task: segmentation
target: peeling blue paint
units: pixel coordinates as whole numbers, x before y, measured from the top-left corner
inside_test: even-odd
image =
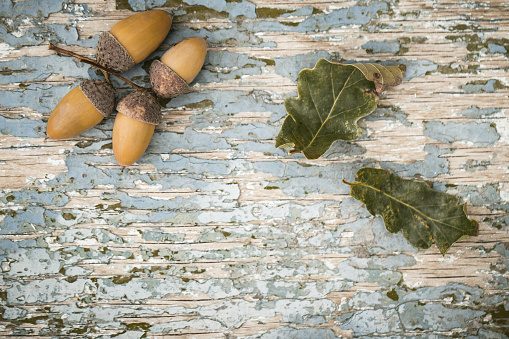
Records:
[[[63,9],[64,5],[69,2],[66,0],[28,0],[24,1],[15,2],[9,1],[5,1],[0,4],[0,16],[15,18],[19,16],[25,17],[37,17],[41,16],[46,18],[52,13],[56,13]]]
[[[459,114],[465,117],[470,118],[482,118],[489,117],[489,116],[500,112],[502,110],[499,108],[480,108],[474,105],[469,108],[462,110]]]
[[[449,172],[449,163],[447,159],[441,156],[452,153],[452,150],[438,148],[437,146],[431,145],[423,147],[428,154],[422,161],[416,161],[406,164],[399,164],[392,162],[381,162],[381,167],[403,176],[410,177],[418,175],[429,178],[436,177],[441,174],[445,174]]]
[[[45,136],[45,124],[38,120],[32,120],[24,118],[16,119],[11,119],[0,116],[0,133],[6,135],[11,135],[19,137],[28,137],[33,138]]]
[[[165,43],[172,45],[177,43],[183,39],[196,36],[207,37],[208,43],[215,44],[224,44],[228,45],[228,42],[234,41],[236,46],[252,46],[273,48],[277,45],[273,42],[262,42],[261,39],[255,36],[245,28],[241,27],[227,28],[221,28],[211,31],[204,28],[200,29],[193,29],[183,26],[173,26],[171,32],[166,38]]]
[[[53,302],[61,302],[69,299],[84,291],[87,280],[85,279],[79,279],[74,282],[70,283],[64,280],[52,278],[42,280],[33,280],[26,284],[22,284],[18,282],[14,282],[6,291],[7,297],[6,296],[7,302],[11,305],[36,304],[42,305]]]
[[[499,140],[500,136],[498,133],[494,124],[481,122],[461,123],[449,122],[451,123],[444,123],[436,121],[430,121],[425,124],[424,134],[429,137],[436,140],[449,144],[456,141],[471,142],[475,145],[480,146],[487,146],[492,144]]]
[[[405,65],[406,69],[405,73],[403,77],[403,81],[409,81],[416,77],[422,77],[426,75],[431,72],[438,70],[438,65],[431,61],[425,59],[413,60],[405,60],[405,59],[398,62]]]
[[[308,16],[312,15],[315,9],[313,6],[303,6],[294,11],[288,13],[284,13],[280,16],[286,18],[291,17]]]
[[[3,312],[2,317],[4,319],[8,319],[10,320],[22,318],[28,313],[26,310],[16,307],[6,307]]]
[[[382,41],[369,41],[361,46],[362,48],[366,50],[368,54],[387,53],[397,54],[400,50],[401,46],[399,42],[396,40],[386,40]]]
[[[498,80],[492,79],[491,79],[483,83],[468,83],[460,86],[461,89],[466,93],[492,93],[496,91],[497,89]]]
[[[335,28],[360,26],[360,30],[384,33],[383,17],[393,15],[398,1],[363,1],[345,8],[320,11],[310,6],[296,5],[281,15],[285,20],[256,17],[256,4],[250,1],[198,1],[128,0],[134,11],[165,6],[179,6],[176,16],[189,14],[187,8],[197,5],[219,13],[226,25],[195,28],[175,23],[165,42],[165,48],[189,36],[207,36],[211,47],[205,65],[195,82],[197,89],[203,84],[241,84],[239,90],[203,90],[168,101],[163,114],[192,109],[188,120],[173,122],[182,132],[167,132],[166,127],[156,130],[150,146],[138,163],[147,166],[129,168],[121,172],[115,164],[111,149],[112,119],[105,120],[79,138],[72,150],[64,152],[67,171],[50,180],[35,181],[31,187],[0,191],[0,243],[1,324],[14,336],[93,337],[139,338],[154,335],[212,332],[234,334],[249,322],[279,321],[277,329],[263,330],[246,338],[334,338],[350,331],[354,337],[387,338],[439,336],[449,330],[467,338],[505,338],[493,320],[506,304],[508,245],[491,242],[468,249],[484,257],[493,256],[487,295],[483,288],[457,284],[433,287],[409,288],[402,272],[417,264],[416,249],[410,246],[402,234],[388,234],[381,218],[371,216],[358,200],[346,197],[350,189],[340,179],[352,181],[361,167],[382,167],[405,177],[447,178],[450,171],[448,157],[454,154],[453,141],[486,148],[498,142],[503,130],[494,119],[503,107],[481,108],[473,106],[454,114],[457,118],[483,119],[470,123],[426,121],[423,134],[446,145],[424,145],[425,159],[407,163],[367,160],[362,143],[337,141],[318,163],[273,147],[273,140],[286,113],[281,102],[296,92],[280,94],[262,90],[250,78],[275,73],[295,83],[302,68],[312,68],[320,58],[344,62],[339,52],[321,51],[269,59],[231,52],[245,47],[272,54],[278,43],[264,40],[266,32],[304,34],[313,41],[326,41]],[[95,14],[86,4],[53,1],[29,0],[0,3],[0,16],[15,18],[0,28],[1,40],[11,47],[34,46],[47,40],[82,47],[96,47],[97,35],[79,40],[76,23]],[[98,77],[94,70],[67,57],[52,55],[44,57],[24,57],[0,63],[0,84],[10,86],[8,91],[0,91],[0,101],[4,110],[24,108],[46,115],[75,84],[61,85],[39,84],[53,74],[79,79]],[[497,213],[482,221],[489,231],[507,230],[509,207],[498,183],[450,187],[447,181],[435,181],[434,188],[445,192],[452,190],[461,200]],[[0,117],[0,132],[24,141],[45,136],[45,121],[29,119],[20,114],[15,118]],[[442,70],[430,59],[381,61],[385,65],[406,64],[405,82]],[[379,107],[366,121],[384,120],[415,129],[402,107]],[[401,40],[382,40],[359,46],[377,53],[401,53]],[[505,85],[493,79],[483,82],[472,82],[461,87],[464,93],[492,93]],[[124,75],[148,87],[147,66],[165,51],[157,50],[147,61]],[[496,161],[468,159],[459,167],[467,172],[489,170]],[[65,13],[69,22],[58,24],[42,23],[53,13]],[[265,114],[254,122],[242,122],[242,114]],[[489,53],[507,53],[501,44],[488,44]],[[251,200],[250,195],[262,192],[278,199]],[[162,199],[150,192],[174,192],[175,197]],[[363,292],[363,282],[376,287],[375,291]],[[18,31],[23,19],[34,27]],[[342,293],[348,296],[340,301],[330,297]],[[120,80],[112,79],[116,87],[127,88]],[[112,272],[93,271],[112,265]],[[220,156],[212,159],[209,153],[217,151]],[[151,187],[143,194],[136,194],[146,186]]]
[[[79,84],[64,86],[54,86],[35,84],[29,84],[18,89],[14,89],[10,91],[0,91],[0,100],[4,108],[11,108],[26,107],[38,112],[45,114],[50,113],[62,98],[73,88]],[[11,132],[9,134],[17,136],[31,137],[35,137],[40,135],[39,131],[46,129],[41,127],[41,122],[39,121],[24,119],[20,119],[20,121],[15,121],[16,119],[5,119],[1,125],[5,128],[10,128]]]
[[[397,310],[391,309],[380,309],[378,310],[367,310],[359,311],[351,315],[346,320],[340,319],[341,322],[345,322],[341,326],[342,329],[354,331],[357,335],[367,335],[374,333],[384,334],[401,332],[402,329]]]
[[[67,1],[54,1],[28,0],[14,3],[0,5],[0,17],[7,17],[12,20],[4,21],[4,26],[0,26],[0,40],[16,48],[39,45],[45,42],[60,43],[71,45],[79,44],[88,47],[95,47],[97,43],[97,38],[84,40],[79,40],[77,29],[73,26],[77,23],[77,19],[69,18],[69,24],[45,24],[43,20],[47,18],[51,14],[61,11],[76,16],[85,17],[90,16],[91,12],[87,5],[75,4],[71,4]],[[29,21],[33,27],[18,29],[18,25],[22,26],[27,24]]]
[[[470,320],[483,316],[486,312],[467,309],[451,308],[438,304],[433,304],[421,305],[417,302],[411,302],[400,305],[400,318],[405,329],[411,331],[411,330],[446,331],[456,328],[466,328]],[[415,317],[415,314],[419,314],[419,317]]]
[[[398,121],[405,126],[409,127],[413,124],[409,122],[407,118],[408,114],[401,110],[396,107],[379,107],[372,113],[363,119],[367,121],[386,120],[393,121]]]
[[[505,54],[508,52],[504,46],[497,44],[492,43],[488,43],[489,52],[492,54],[498,53]]]
[[[276,73],[284,77],[287,77],[291,79],[296,82],[298,78],[298,74],[302,69],[309,68],[309,69],[314,68],[315,64],[322,58],[326,59],[330,61],[336,61],[339,56],[328,52],[322,51],[310,52],[312,53],[301,54],[294,56],[274,59],[275,63],[275,69]]]
[[[43,57],[23,57],[10,61],[1,62],[0,65],[4,73],[0,79],[1,84],[44,81],[52,74],[57,74],[63,76],[74,77],[84,79],[88,79],[90,66],[78,62],[73,58],[54,55]]]
[[[2,234],[11,234],[28,233],[35,232],[42,227],[45,223],[44,214],[45,210],[43,208],[35,206],[29,206],[22,210],[16,210],[13,216],[9,215],[5,215],[0,232]]]
[[[276,329],[270,330],[264,333],[255,335],[248,336],[245,338],[252,339],[264,339],[283,338],[306,339],[310,338],[323,339],[332,339],[341,338],[336,336],[332,330],[323,328],[301,328],[303,329],[288,327],[284,327]]]
[[[209,82],[219,82],[226,79],[234,79],[241,76],[257,75],[261,74],[261,68],[266,65],[265,62],[251,58],[246,55],[238,54],[225,51],[219,52],[210,51],[207,55],[204,68],[200,73],[196,81],[208,83]],[[225,68],[225,71],[217,70],[217,68]],[[236,65],[233,67],[226,67],[226,65]],[[215,70],[210,71],[211,67]]]
[[[275,21],[267,21],[249,22],[243,23],[243,26],[252,32],[292,32],[294,31],[303,33],[316,32],[326,30],[333,28],[357,24],[363,25],[369,23],[378,11],[382,11],[387,9],[387,4],[383,2],[376,2],[368,6],[353,6],[349,8],[334,10],[329,13],[325,14],[311,16],[300,22],[295,26],[282,23]]]

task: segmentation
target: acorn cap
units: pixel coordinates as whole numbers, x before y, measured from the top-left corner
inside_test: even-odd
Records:
[[[113,86],[107,82],[103,80],[84,80],[79,84],[79,88],[85,96],[100,113],[106,118],[113,112],[115,104],[115,90]]]
[[[119,41],[109,32],[103,32],[100,36],[98,41],[97,54],[97,62],[101,65],[111,69],[118,72],[124,72],[134,67],[136,63]]]
[[[156,60],[152,62],[150,69],[150,79],[152,88],[159,97],[166,98],[174,98],[179,96],[179,95],[192,92],[192,91],[187,82],[174,71],[159,60]]]
[[[155,125],[159,124],[161,119],[161,107],[154,95],[145,90],[138,90],[131,93],[122,99],[117,105],[117,110],[118,112],[136,120]]]

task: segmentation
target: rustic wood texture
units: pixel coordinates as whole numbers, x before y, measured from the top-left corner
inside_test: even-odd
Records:
[[[92,338],[255,338],[416,337],[507,338],[509,333],[509,216],[509,2],[501,0],[482,1],[400,0],[361,1],[319,0],[75,0],[5,0],[0,3],[0,243],[0,336],[23,338],[87,337]],[[197,91],[163,103],[163,118],[146,153],[137,163],[121,172],[112,153],[111,138],[114,116],[79,136],[68,140],[45,140],[45,124],[55,104],[82,79],[101,77],[88,66],[48,50],[49,42],[93,58],[98,35],[134,12],[153,8],[164,9],[175,14],[172,30],[158,51],[124,76],[147,87],[150,62],[180,40],[193,36],[208,37],[209,51],[203,70],[191,85]],[[355,142],[336,142],[322,158],[313,161],[274,147],[274,140],[286,115],[282,102],[295,94],[298,71],[313,67],[320,58],[341,62],[374,62],[407,65],[404,83],[383,93],[378,110],[359,122],[366,132]],[[403,177],[414,177],[431,182],[435,189],[456,195],[467,204],[468,214],[479,222],[479,234],[456,243],[444,257],[435,246],[423,251],[411,247],[401,234],[388,234],[380,218],[371,216],[360,203],[350,197],[341,179],[353,181],[356,170],[369,166],[388,169]],[[130,91],[129,86],[113,78],[119,98]]]

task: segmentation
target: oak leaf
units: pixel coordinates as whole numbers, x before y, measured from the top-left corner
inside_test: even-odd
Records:
[[[373,215],[382,215],[387,231],[395,234],[401,231],[412,246],[422,248],[429,248],[434,242],[444,256],[452,244],[464,237],[476,235],[478,230],[478,223],[474,220],[468,219],[466,212],[466,204],[460,204],[457,197],[431,189],[425,182],[420,181],[403,179],[385,170],[370,168],[363,168],[356,173],[356,183],[343,182],[351,187],[351,196],[364,203],[368,211]]]
[[[298,97],[285,100],[285,107],[288,114],[276,139],[276,147],[293,148],[290,153],[302,152],[308,159],[316,159],[328,150],[335,140],[355,140],[361,136],[362,130],[357,124],[358,120],[372,113],[377,106],[380,93],[389,86],[395,86],[401,83],[405,69],[404,65],[396,66],[385,66],[370,64],[357,64],[349,65],[333,63],[321,58],[313,69],[305,69],[300,72],[297,85]]]

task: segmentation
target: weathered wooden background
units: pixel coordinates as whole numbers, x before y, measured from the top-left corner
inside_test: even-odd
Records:
[[[69,337],[108,338],[214,338],[455,337],[506,338],[509,331],[509,215],[509,1],[373,0],[122,0],[0,0],[0,296],[0,335],[20,338]],[[191,36],[207,36],[210,49],[205,65],[193,86],[201,91],[166,102],[162,120],[144,157],[122,173],[110,149],[113,117],[75,139],[61,141],[45,140],[45,124],[55,104],[83,78],[98,78],[97,72],[71,58],[59,56],[47,49],[48,41],[85,55],[94,56],[98,34],[134,12],[158,7],[175,13],[173,29],[157,53],[125,76],[148,86],[146,71],[151,61],[177,42]],[[273,146],[285,114],[283,99],[295,95],[297,74],[303,68],[311,68],[321,57],[336,61],[408,65],[404,84],[385,93],[378,109],[361,123],[366,133],[356,142],[337,142],[320,160],[310,161]],[[468,203],[468,214],[480,222],[479,235],[456,243],[444,258],[435,247],[420,251],[409,246],[403,236],[387,234],[380,218],[370,216],[362,205],[350,197],[341,179],[353,181],[356,170],[369,166],[382,167],[405,177],[419,177]],[[115,80],[121,97],[130,87]]]

